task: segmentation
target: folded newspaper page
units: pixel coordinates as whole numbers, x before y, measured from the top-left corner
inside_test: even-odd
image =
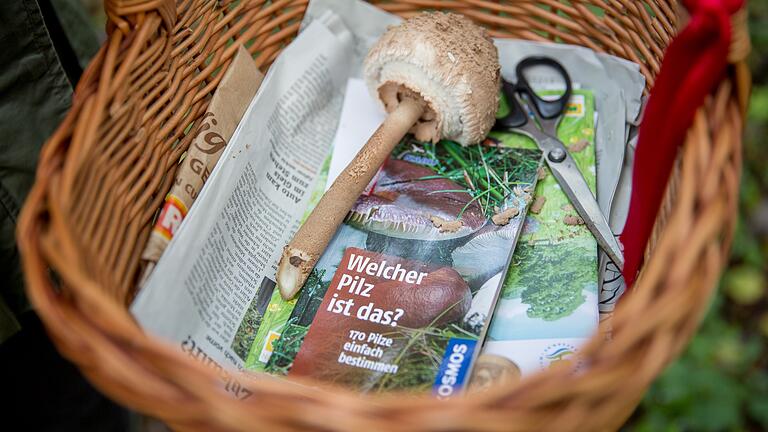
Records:
[[[455,142],[423,143],[407,138],[397,147],[364,194],[359,198],[303,288],[277,340],[271,341],[272,352],[264,370],[293,377],[310,377],[370,392],[401,390],[430,390],[439,397],[448,397],[460,391],[469,377],[472,361],[478,354],[537,178],[542,159],[538,148],[502,148],[493,139],[485,145],[463,147]],[[352,97],[348,86],[347,99],[356,100]],[[263,350],[256,344],[254,354]]]
[[[131,309],[138,321],[147,331],[171,341],[197,359],[218,368],[240,369],[259,325],[259,317],[274,285],[277,259],[283,247],[300,224],[312,201],[323,189],[323,169],[327,170],[331,144],[337,124],[353,50],[349,34],[333,20],[328,17],[310,24],[283,52],[274,63],[198,198],[198,204],[192,207]]]
[[[610,338],[611,325],[607,322],[611,316],[619,299],[626,290],[626,284],[620,269],[601,252],[600,261],[600,278],[601,276],[599,303],[601,323],[602,328]],[[613,231],[619,234],[623,232],[624,227],[629,209],[631,194],[631,185],[633,169],[635,146],[638,138],[637,128],[633,127],[629,134],[630,140],[627,146],[626,155],[615,199],[612,205],[609,222]]]

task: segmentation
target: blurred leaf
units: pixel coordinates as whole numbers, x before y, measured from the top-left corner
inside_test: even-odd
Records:
[[[741,425],[740,407],[743,392],[739,383],[731,377],[722,373],[718,370],[712,369],[700,369],[698,387],[699,393],[691,406],[689,424],[692,430],[707,431],[717,431],[729,429]]]
[[[754,336],[747,338],[741,338],[745,340],[742,346],[745,350],[742,353],[742,364],[737,366],[742,370],[748,370],[753,367],[755,363],[759,361],[765,348],[763,341],[759,336]],[[767,392],[765,396],[768,396]]]
[[[748,212],[758,206],[762,199],[762,193],[759,180],[751,171],[745,170],[742,175],[740,190],[740,203]]]
[[[755,368],[766,352],[763,339],[756,335],[745,336],[743,328],[723,318],[724,313],[730,306],[721,290],[715,298],[698,334],[694,338],[683,355],[666,369],[647,393],[633,422],[629,423],[625,429],[633,431],[663,431],[668,430],[691,431],[726,431],[751,430],[751,425],[764,422],[767,414],[763,414],[764,401],[768,399],[768,375],[765,371]]]
[[[750,415],[752,417],[764,427],[768,429],[768,400],[765,396],[761,398],[759,397],[753,398],[748,401],[748,412]]]
[[[768,87],[758,86],[753,89],[751,96],[748,116],[753,120],[764,122],[768,120]]]
[[[768,372],[761,370],[755,373],[748,381],[752,391],[748,403],[747,410],[750,416],[763,426],[766,429],[768,429]]]
[[[761,266],[765,262],[762,248],[758,239],[750,232],[743,215],[739,215],[734,239],[731,252],[732,258],[741,261],[743,261],[754,266]]]
[[[743,305],[752,305],[764,297],[766,283],[765,276],[760,268],[747,265],[744,265],[728,270],[725,277],[726,291],[730,298],[737,303]]]
[[[759,320],[759,325],[758,323],[761,333],[762,331],[763,336],[768,337],[768,312],[764,312],[761,316]]]
[[[717,345],[715,354],[715,358],[718,364],[728,368],[733,368],[740,364],[742,359],[743,349],[744,348],[742,344],[738,339],[730,338],[722,338]]]

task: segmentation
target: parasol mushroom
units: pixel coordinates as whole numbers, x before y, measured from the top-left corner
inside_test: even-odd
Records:
[[[420,14],[388,30],[369,52],[364,64],[364,72],[369,89],[381,99],[389,115],[331,186],[289,244],[284,248],[277,272],[277,282],[283,299],[291,299],[303,284],[348,211],[401,138],[410,130],[419,140],[436,142],[443,138],[467,145],[476,143],[483,139],[493,125],[497,109],[500,71],[497,51],[484,29],[473,24],[465,17],[449,13],[432,12]]]

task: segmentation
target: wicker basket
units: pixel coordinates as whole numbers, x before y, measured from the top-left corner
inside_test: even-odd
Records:
[[[60,351],[76,363],[96,386],[122,404],[162,419],[178,429],[213,430],[288,430],[313,429],[366,430],[604,430],[617,428],[632,411],[653,379],[683,348],[696,329],[724,265],[736,217],[742,119],[749,81],[742,61],[749,50],[743,10],[736,16],[729,74],[699,111],[684,143],[636,290],[622,302],[612,320],[613,340],[606,344],[597,336],[583,351],[588,370],[576,376],[561,368],[542,373],[513,386],[500,386],[486,393],[443,402],[424,397],[361,396],[341,389],[291,386],[263,376],[245,376],[241,379],[253,396],[237,401],[220,389],[218,374],[142,331],[127,310],[137,278],[140,254],[150,231],[152,219],[170,185],[172,175],[196,128],[186,127],[202,117],[212,93],[233,56],[237,47],[227,41],[248,42],[257,63],[264,71],[297,32],[307,0],[157,0],[106,0],[109,37],[78,83],[72,109],[42,151],[36,181],[20,220],[19,241],[30,297]],[[493,36],[558,41],[586,46],[640,63],[650,89],[665,48],[679,24],[678,8],[674,0],[508,1],[458,0],[450,1],[404,0],[381,2],[381,8],[407,17],[422,8],[454,9],[488,28]]]

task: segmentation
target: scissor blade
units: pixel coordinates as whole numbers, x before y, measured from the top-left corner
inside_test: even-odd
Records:
[[[612,231],[593,194],[574,160],[560,141],[544,134],[538,134],[535,138],[544,155],[553,174],[576,210],[596,239],[599,245],[619,268],[623,270],[623,254],[618,242],[614,236]],[[559,162],[557,161],[563,154],[557,155],[557,152],[564,152],[564,158]]]

